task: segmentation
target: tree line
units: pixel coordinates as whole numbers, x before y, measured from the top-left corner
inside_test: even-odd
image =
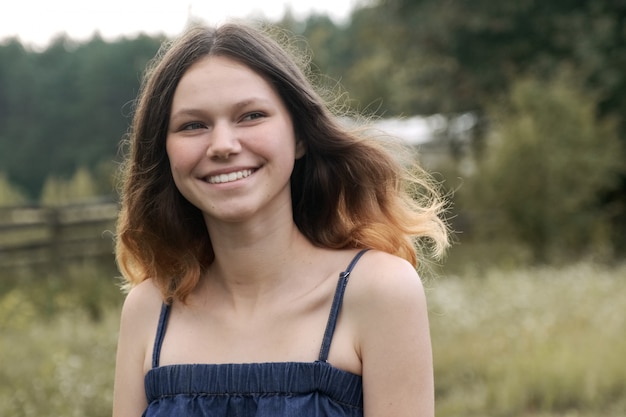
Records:
[[[469,112],[478,120],[469,145],[453,135],[445,137],[458,164],[440,169],[448,179],[446,187],[458,190],[454,197],[456,212],[481,213],[490,221],[482,221],[480,215],[466,221],[477,236],[511,235],[533,247],[534,259],[555,251],[583,251],[599,242],[617,252],[626,249],[626,117],[626,3],[619,0],[490,1],[486,0],[375,0],[356,6],[347,22],[338,23],[322,13],[297,20],[289,11],[275,24],[299,36],[311,54],[312,73],[322,88],[348,90],[350,98],[341,104],[377,117],[441,114],[451,117]],[[13,38],[0,44],[0,178],[13,193],[35,201],[64,179],[70,181],[87,168],[97,193],[112,193],[112,177],[119,159],[119,142],[127,130],[143,71],[165,38],[145,35],[106,42],[97,35],[82,44],[60,35],[41,51],[34,51]],[[454,185],[454,178],[463,178],[462,185]]]

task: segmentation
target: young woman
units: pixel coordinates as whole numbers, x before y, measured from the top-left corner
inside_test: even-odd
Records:
[[[130,136],[130,153],[126,164],[118,229],[117,258],[130,290],[123,308],[117,358],[113,416],[433,416],[434,408],[432,356],[424,291],[416,271],[420,246],[439,256],[447,245],[446,226],[439,216],[443,205],[424,174],[407,176],[402,165],[376,141],[350,132],[333,116],[290,55],[263,31],[235,23],[215,28],[193,28],[161,52],[144,80]]]

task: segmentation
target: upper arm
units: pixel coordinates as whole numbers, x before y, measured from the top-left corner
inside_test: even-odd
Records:
[[[117,350],[114,388],[113,411],[113,417],[126,417],[141,416],[147,405],[144,382],[146,356],[150,353],[150,348],[156,330],[161,302],[160,294],[150,281],[145,281],[129,293],[124,303],[122,310]]]
[[[434,389],[432,352],[425,295],[421,281],[414,268],[409,263],[386,254],[375,253],[369,261],[373,266],[361,269],[364,280],[359,280],[357,318],[358,348],[361,354],[364,395],[365,417],[392,416],[396,417],[411,416],[434,416]]]

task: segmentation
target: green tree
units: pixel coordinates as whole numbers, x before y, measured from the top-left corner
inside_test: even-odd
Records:
[[[36,170],[36,164],[32,164],[32,158],[38,148],[32,144],[35,133],[35,121],[38,117],[35,113],[36,102],[34,66],[32,53],[26,50],[15,38],[0,45],[0,166],[16,185],[24,187],[27,194],[29,181],[33,176],[31,167]]]
[[[381,22],[388,22],[380,37],[391,52],[398,71],[412,62],[414,71],[413,82],[404,86],[426,95],[423,102],[416,101],[413,110],[420,113],[478,110],[518,78],[531,71],[548,79],[556,74],[563,63],[570,63],[577,71],[586,88],[592,88],[598,95],[601,112],[626,113],[626,75],[623,70],[626,66],[626,2],[610,0],[556,0],[548,2],[529,1],[449,0],[379,0],[374,7]],[[421,65],[416,58],[424,61]]]
[[[43,206],[53,207],[62,206],[68,203],[67,188],[63,180],[62,180],[56,176],[50,175],[46,179],[43,185],[40,198],[40,204]]]
[[[23,192],[13,185],[9,180],[7,176],[4,172],[0,172],[0,206],[14,206],[21,205],[27,203],[27,199]]]
[[[40,203],[45,206],[59,206],[88,200],[99,196],[103,194],[103,190],[100,189],[99,185],[89,170],[84,167],[79,167],[70,179],[65,179],[55,176],[49,176],[44,183],[40,199]]]
[[[142,73],[148,60],[153,57],[163,39],[145,36],[108,43],[97,36],[85,43],[77,43],[64,36],[59,36],[43,52],[27,50],[15,40],[0,44],[0,165],[32,199],[40,194],[45,180],[48,176],[69,177],[81,166],[93,167],[111,162],[116,159],[119,141],[126,132],[133,109],[132,103],[138,91]]]
[[[493,223],[496,233],[512,235],[528,245],[538,261],[550,260],[553,256],[578,254],[593,250],[593,244],[608,245],[605,233],[611,214],[599,202],[604,192],[612,188],[624,172],[624,154],[614,121],[597,119],[593,98],[586,95],[572,82],[563,77],[550,83],[529,78],[514,83],[508,100],[491,110],[494,125],[488,140],[484,160],[478,171],[469,181],[464,198],[472,200],[472,207],[482,213],[499,214],[500,221]]]
[[[67,184],[68,188],[68,195],[72,200],[77,201],[86,200],[97,197],[101,194],[101,190],[98,189],[98,185],[89,170],[84,167],[79,167],[78,169],[70,179]]]

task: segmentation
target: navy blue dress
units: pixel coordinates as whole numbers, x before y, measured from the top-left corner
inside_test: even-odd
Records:
[[[148,404],[143,416],[150,417],[329,417],[363,417],[363,396],[361,376],[333,367],[327,360],[331,342],[349,276],[354,266],[365,251],[358,252],[345,271],[340,274],[318,360],[314,362],[292,362],[236,364],[187,364],[159,366],[160,353],[169,314],[169,306],[164,305],[161,312],[153,354],[153,368],[145,375],[145,387]]]

